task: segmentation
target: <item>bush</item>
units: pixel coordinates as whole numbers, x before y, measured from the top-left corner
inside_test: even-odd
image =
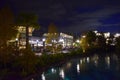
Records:
[[[44,54],[40,56],[35,56],[35,54],[31,51],[30,47],[29,49],[22,49],[16,52],[17,51],[11,50],[11,49],[4,52],[4,50],[2,54],[5,53],[8,53],[6,54],[5,55],[4,57],[6,58],[1,57],[4,55],[1,56],[0,57],[4,59],[0,60],[1,65],[2,64],[5,64],[6,65],[6,69],[8,69],[3,71],[6,71],[13,72],[19,74],[17,75],[26,76],[32,74],[44,69],[44,68],[49,67],[53,65],[55,65],[61,62],[65,62],[63,61],[66,60],[74,56],[79,55],[81,55],[79,54],[83,51],[80,49],[75,50],[77,51],[72,51],[72,52],[68,54],[64,54],[60,53],[47,55],[48,54]],[[14,53],[18,53],[19,55],[14,54]],[[6,72],[5,72],[6,74],[8,73]],[[2,67],[0,68],[2,69]],[[2,71],[4,70],[0,70]],[[5,62],[2,62],[3,61]]]
[[[35,71],[35,65],[37,64],[37,60],[35,54],[29,49],[25,49],[20,51],[21,53],[21,57],[20,55],[17,61],[18,61],[17,64],[17,68],[18,66],[20,70],[21,68],[22,72],[23,73],[27,73],[25,74],[29,73],[27,74],[32,73]]]

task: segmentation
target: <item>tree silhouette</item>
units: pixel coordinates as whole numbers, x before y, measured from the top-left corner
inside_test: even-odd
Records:
[[[18,26],[22,26],[26,28],[26,50],[28,48],[29,42],[29,27],[34,27],[32,28],[38,29],[39,27],[38,21],[38,17],[34,14],[29,14],[31,13],[27,14],[29,13],[22,13],[18,15],[16,23]]]
[[[102,35],[98,36],[97,37],[96,42],[98,47],[100,48],[104,48],[106,45],[106,40],[102,32]]]
[[[56,48],[55,41],[57,43],[58,36],[58,32],[56,27],[52,22],[48,27],[48,36],[46,40],[47,45],[48,44],[52,44],[52,50],[54,54]]]
[[[0,57],[1,67],[2,65],[4,69],[5,68],[7,67],[7,63],[11,60],[11,56],[13,52],[12,53],[13,50],[11,46],[10,48],[7,44],[9,41],[10,40],[13,38],[15,38],[17,35],[17,28],[15,27],[14,20],[14,16],[11,10],[8,6],[5,7],[0,10]]]
[[[6,46],[8,41],[9,40],[16,37],[17,33],[17,28],[15,27],[14,20],[14,16],[10,8],[9,7],[5,7],[1,9],[0,12],[0,46]]]
[[[58,36],[58,32],[56,27],[52,22],[48,27],[48,36],[46,41],[48,42],[46,43],[52,43],[52,40],[57,40]]]
[[[81,41],[80,39],[81,43],[80,45],[84,53],[86,51],[88,47],[88,43],[86,37],[85,35],[85,37],[81,37]]]
[[[116,40],[116,51],[119,52],[120,52],[120,37],[117,37]]]
[[[86,39],[89,45],[89,46],[93,46],[95,41],[96,41],[96,34],[92,31],[88,31],[86,35]]]

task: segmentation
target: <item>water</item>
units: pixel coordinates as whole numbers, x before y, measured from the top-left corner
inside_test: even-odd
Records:
[[[113,54],[111,55],[104,55],[106,56],[94,55],[89,57],[85,57],[81,58],[73,59],[70,60],[64,64],[60,66],[55,67],[51,67],[51,68],[41,74],[40,74],[35,78],[32,80],[120,80],[120,61],[119,56],[115,55],[117,54]]]

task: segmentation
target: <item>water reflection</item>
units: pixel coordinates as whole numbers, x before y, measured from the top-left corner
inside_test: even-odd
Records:
[[[63,80],[65,76],[64,74],[64,70],[62,69],[61,69],[60,70],[59,76],[60,75]]]
[[[96,79],[100,78],[100,80],[105,79],[109,80],[112,79],[108,77],[110,77],[114,78],[114,77],[119,76],[120,73],[119,70],[120,72],[119,67],[120,69],[119,62],[119,57],[116,55],[106,55],[108,56],[100,55],[93,55],[95,56],[85,57],[80,58],[76,59],[73,59],[69,61],[65,64],[61,65],[63,66],[53,67],[48,70],[49,71],[43,72],[43,74],[41,76],[42,80],[94,80],[94,77],[98,78]],[[116,77],[115,80],[120,80],[120,79],[116,79]],[[92,78],[91,76],[92,74]],[[40,80],[39,78],[38,80]],[[110,75],[112,76],[109,76]]]
[[[68,62],[67,64],[67,68],[70,68],[72,66],[71,62]]]
[[[90,58],[88,57],[86,59],[88,64],[90,62]]]
[[[113,60],[118,61],[118,56],[115,54],[113,54]]]
[[[90,58],[89,57],[85,57],[85,58],[80,59],[80,64],[87,63],[85,62],[89,63],[90,62]]]
[[[41,75],[42,80],[46,80],[44,73]]]
[[[76,67],[77,69],[77,73],[80,73],[80,71],[84,71],[86,68],[87,64],[85,64],[89,62],[89,58],[87,57],[88,58],[85,57],[80,59],[80,63],[76,65],[78,66]]]
[[[96,60],[94,61],[96,68],[98,65],[98,61]]]
[[[105,61],[107,65],[108,68],[110,68],[110,57],[108,55],[106,58],[105,56]]]
[[[53,68],[51,69],[52,73],[56,73],[56,70]]]
[[[93,60],[96,67],[98,66],[98,62],[99,58],[98,55],[95,54],[92,58],[92,60]]]
[[[77,64],[77,72],[80,73],[80,66],[81,65]]]
[[[81,58],[80,63],[81,65],[83,62]]]
[[[85,58],[83,58],[83,62],[85,63]]]
[[[116,70],[119,71],[120,66],[119,68],[120,64],[119,59],[117,55],[115,54],[113,54],[113,59],[115,63],[116,61],[117,66],[116,64]]]

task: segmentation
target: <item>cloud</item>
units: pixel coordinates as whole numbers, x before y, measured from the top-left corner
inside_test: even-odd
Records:
[[[89,20],[85,20],[81,22],[75,22],[77,23],[70,25],[72,26],[67,27],[63,27],[66,28],[67,31],[72,32],[82,32],[93,29],[97,29],[95,28],[99,26],[102,25],[102,24],[95,19],[87,19]]]
[[[120,12],[118,8],[110,8],[112,9],[106,8],[104,8],[93,12],[92,12],[79,14],[69,18],[68,20],[72,21],[71,25],[68,25],[68,27],[63,27],[65,28],[71,32],[83,32],[88,30],[97,29],[97,28],[103,26],[101,27],[105,26],[103,27],[108,26],[115,26],[120,24],[102,24],[104,23],[100,20],[105,19],[106,19],[110,17],[111,17],[111,15],[115,14]]]
[[[111,27],[112,25],[112,27],[116,26],[120,26],[120,23],[116,24],[106,24],[100,25],[106,27]]]
[[[32,12],[38,14],[40,19],[40,22],[43,22],[43,24],[47,24],[48,22],[52,21],[58,24],[56,25],[61,27],[58,28],[62,31],[71,32],[82,32],[87,30],[94,29],[98,28],[102,26],[114,26],[118,24],[105,24],[104,25],[103,20],[110,19],[108,18],[112,16],[111,15],[118,13],[120,13],[120,7],[119,5],[120,1],[118,0],[16,0],[6,0],[13,4],[13,7],[19,12],[25,11],[26,12]]]
[[[72,20],[79,19],[83,19],[81,20],[86,19],[97,19],[108,18],[109,16],[117,13],[120,12],[120,9],[118,8],[114,9],[116,8],[111,9],[107,8],[103,8],[105,9],[96,10],[98,11],[89,12],[85,12],[81,14],[81,13],[76,15],[71,18],[69,18],[70,20],[74,19]]]

